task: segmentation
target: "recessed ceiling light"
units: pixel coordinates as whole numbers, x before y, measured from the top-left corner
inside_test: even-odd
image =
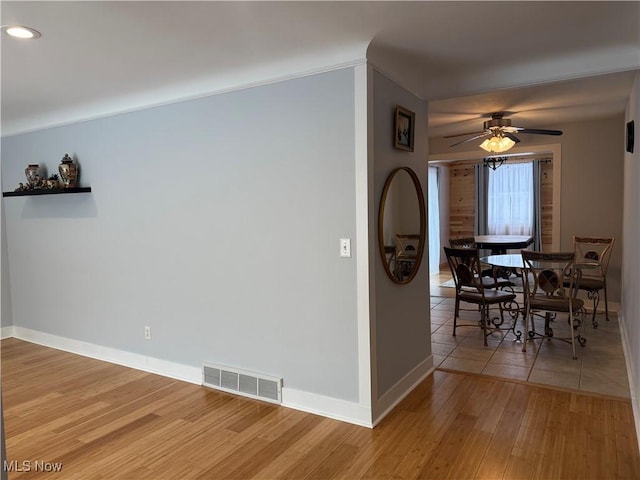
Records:
[[[1,27],[2,32],[12,37],[23,39],[35,39],[41,37],[41,33],[34,29],[29,27],[16,25],[5,25]]]

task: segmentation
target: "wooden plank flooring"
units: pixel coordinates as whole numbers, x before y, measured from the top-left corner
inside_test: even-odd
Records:
[[[539,388],[485,377],[435,371],[373,430],[193,385],[13,339],[2,340],[2,385],[8,460],[14,462],[8,479],[46,478],[65,479],[429,479],[640,479],[640,462],[630,401]],[[36,462],[49,462],[48,469],[60,464],[61,472],[36,472]],[[30,461],[30,471],[15,471],[15,465],[24,470],[24,461]]]

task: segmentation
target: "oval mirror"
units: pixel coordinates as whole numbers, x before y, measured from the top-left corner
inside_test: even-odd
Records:
[[[389,175],[385,183],[379,207],[378,228],[378,240],[381,257],[386,272],[390,279],[396,283],[401,284],[409,283],[415,276],[418,270],[422,259],[426,236],[426,224],[425,205],[423,193],[418,177],[413,170],[407,167],[400,167],[393,170]]]

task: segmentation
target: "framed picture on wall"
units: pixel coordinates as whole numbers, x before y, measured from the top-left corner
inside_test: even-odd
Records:
[[[633,153],[634,149],[634,134],[635,126],[634,121],[631,121],[626,124],[626,151],[630,153]]]
[[[397,105],[395,110],[394,133],[394,147],[403,150],[413,152],[414,148],[415,117],[415,113],[401,106]]]

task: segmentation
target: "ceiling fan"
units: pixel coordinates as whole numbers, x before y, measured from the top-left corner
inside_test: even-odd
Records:
[[[484,130],[481,132],[473,132],[444,136],[444,138],[452,138],[461,136],[474,135],[471,137],[450,145],[452,147],[483,138],[487,137],[480,147],[490,152],[504,152],[512,147],[521,141],[515,135],[516,133],[529,134],[558,135],[562,135],[563,132],[558,130],[536,129],[527,128],[512,126],[510,119],[504,118],[505,112],[495,112],[490,114],[491,119],[483,122]]]

